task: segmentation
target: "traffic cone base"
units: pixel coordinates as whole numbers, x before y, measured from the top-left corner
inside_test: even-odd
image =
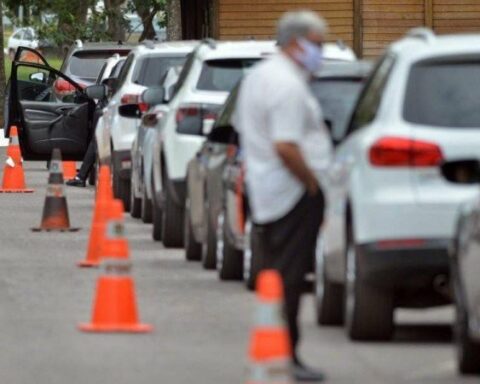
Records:
[[[86,332],[96,332],[145,333],[150,332],[154,329],[151,325],[138,323],[138,318],[135,297],[135,291],[133,279],[128,276],[101,276],[97,283],[97,292],[95,300],[94,309],[91,323],[78,325],[79,330]]]

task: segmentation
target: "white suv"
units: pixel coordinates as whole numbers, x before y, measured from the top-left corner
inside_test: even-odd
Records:
[[[96,136],[99,158],[103,161],[110,159],[113,169],[113,183],[115,196],[122,199],[127,210],[129,209],[130,197],[131,149],[140,120],[139,118],[120,117],[118,107],[127,104],[139,104],[145,112],[149,107],[140,103],[140,96],[147,87],[159,85],[166,72],[172,67],[183,64],[187,56],[199,42],[184,42],[159,43],[145,42],[131,51],[126,60],[121,73],[114,87],[116,91],[103,112],[103,116],[96,129]]]
[[[205,40],[189,58],[182,71],[173,96],[165,111],[154,150],[153,188],[154,186],[153,200],[154,238],[163,240],[164,245],[168,247],[182,246],[183,242],[183,229],[187,165],[200,148],[211,128],[219,110],[224,103],[229,93],[251,66],[263,58],[277,52],[274,41],[217,42],[212,40]]]
[[[319,239],[316,262],[316,291],[318,319],[321,324],[341,323],[344,315],[348,335],[353,339],[389,339],[394,331],[394,308],[399,307],[419,308],[450,303],[448,248],[454,235],[455,222],[460,204],[477,193],[476,187],[455,185],[442,178],[440,167],[443,161],[475,157],[480,159],[480,110],[477,103],[480,98],[480,35],[461,35],[437,37],[428,29],[414,29],[401,41],[392,45],[380,61],[360,97],[346,134],[337,147],[329,183],[324,183],[328,204],[325,223]]]

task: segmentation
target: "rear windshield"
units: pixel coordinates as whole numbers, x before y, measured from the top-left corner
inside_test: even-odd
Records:
[[[340,139],[344,137],[346,132],[347,126],[363,85],[362,79],[358,78],[350,79],[318,79],[312,83],[312,91],[322,107],[324,118],[330,122],[332,126],[332,136],[336,139]]]
[[[422,63],[413,67],[410,73],[405,100],[404,113],[405,120],[412,123],[422,125],[457,128],[480,128],[480,110],[479,106],[480,96],[480,59],[475,60],[449,61]]]
[[[142,60],[139,67],[138,67],[134,76],[134,83],[145,86],[151,86],[160,85],[168,70],[173,67],[182,66],[186,60],[186,54],[181,56],[157,57],[148,57]]]
[[[200,77],[196,89],[210,91],[215,91],[230,92],[244,75],[248,69],[258,62],[258,59],[224,59],[220,60],[211,60],[204,63]]]
[[[106,60],[116,53],[120,54],[122,56],[126,56],[129,51],[120,51],[111,50],[107,51],[94,52],[90,51],[80,51],[73,54],[68,63],[69,71],[71,75],[86,79],[97,79],[98,76]]]

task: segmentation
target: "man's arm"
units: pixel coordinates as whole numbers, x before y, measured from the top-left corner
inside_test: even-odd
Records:
[[[307,165],[301,152],[297,144],[289,142],[277,142],[275,146],[277,153],[285,165],[293,175],[299,179],[305,186],[309,194],[313,196],[318,192],[319,188],[318,182],[313,172]]]

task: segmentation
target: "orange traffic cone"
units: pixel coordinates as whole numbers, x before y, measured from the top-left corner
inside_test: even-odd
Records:
[[[12,126],[10,130],[10,140],[7,152],[7,158],[4,169],[2,185],[0,193],[31,193],[35,190],[26,188],[24,172],[22,164],[22,159],[18,136],[18,131],[16,126]]]
[[[81,267],[97,267],[100,263],[100,257],[101,245],[103,241],[105,232],[106,219],[116,213],[111,211],[113,198],[113,192],[111,184],[111,178],[110,167],[102,165],[99,172],[99,175],[95,205],[86,258],[77,265]],[[122,215],[123,213],[123,206],[122,208]]]
[[[251,335],[250,348],[250,364],[249,375],[246,384],[288,384],[292,382],[290,369],[291,359],[291,347],[289,335],[284,323],[282,315],[283,295],[283,287],[281,278],[278,272],[271,270],[267,270],[260,273],[257,282],[257,292],[258,306],[256,316],[256,327]]]
[[[72,161],[63,161],[63,176],[65,180],[69,180],[75,178],[75,177],[77,174],[76,166],[76,162]]]
[[[48,182],[47,192],[44,206],[41,225],[37,228],[32,228],[33,232],[48,231],[73,232],[80,230],[78,228],[72,228],[70,224],[67,201],[64,192],[64,182],[62,172],[62,168],[61,153],[59,149],[54,149],[52,155],[52,159],[50,163],[50,172]]]
[[[128,244],[124,238],[123,215],[121,219],[115,218],[107,223],[107,233],[105,242],[102,248],[102,255],[105,268],[104,274],[100,276],[97,282],[96,294],[91,322],[87,324],[80,324],[79,329],[86,332],[97,332],[140,333],[149,332],[153,329],[151,325],[139,323],[135,294],[134,282],[130,275],[131,264],[128,258]],[[118,202],[113,203],[118,206]]]

